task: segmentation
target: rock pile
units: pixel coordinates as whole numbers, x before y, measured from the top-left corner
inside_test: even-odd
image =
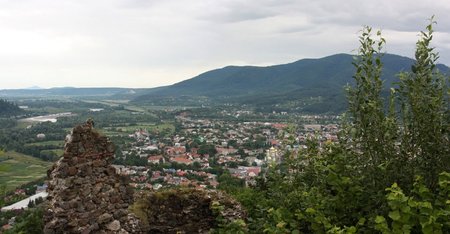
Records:
[[[53,168],[48,171],[49,180],[48,191],[48,206],[44,216],[44,233],[141,233],[138,219],[127,210],[133,199],[133,190],[128,184],[128,178],[118,175],[111,163],[114,156],[115,148],[108,138],[97,133],[93,128],[93,122],[89,119],[85,124],[76,126],[66,138],[63,157],[53,165]]]

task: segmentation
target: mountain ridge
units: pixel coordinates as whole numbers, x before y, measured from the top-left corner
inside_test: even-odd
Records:
[[[339,113],[346,109],[344,86],[353,83],[353,77],[355,70],[353,63],[355,55],[341,53],[319,58],[307,58],[288,63],[261,67],[257,66],[239,66],[231,65],[207,71],[189,79],[171,85],[152,88],[126,88],[104,87],[89,88],[59,87],[47,89],[20,89],[0,90],[0,97],[30,97],[34,96],[47,97],[65,96],[70,97],[95,97],[112,99],[129,100],[134,104],[166,106],[174,105],[179,106],[191,106],[225,104],[250,105],[264,111],[293,111],[316,113]],[[385,81],[384,95],[387,95],[389,88],[398,81],[397,74],[402,71],[409,71],[415,60],[407,57],[391,54],[384,54],[381,59],[384,65],[382,77]],[[450,74],[450,67],[438,63],[437,68],[446,74]]]
[[[340,53],[316,59],[303,59],[290,63],[264,67],[250,66],[229,66],[208,71],[192,78],[157,90],[151,90],[146,94],[137,97],[132,101],[137,103],[158,102],[165,100],[174,99],[181,102],[186,97],[204,97],[215,102],[227,102],[263,106],[268,109],[283,106],[289,109],[285,102],[304,101],[308,98],[323,97],[322,101],[312,105],[321,105],[334,100],[340,103],[344,102],[345,96],[343,86],[353,83],[354,68],[352,64],[354,55]],[[382,77],[385,81],[387,89],[398,81],[397,74],[402,71],[409,71],[414,60],[407,57],[391,54],[383,54],[382,61],[384,65]],[[440,64],[436,66],[443,72],[448,74],[450,70],[447,66]],[[331,112],[339,112],[346,108],[340,104],[338,108],[332,108]],[[324,110],[319,112],[328,112]]]

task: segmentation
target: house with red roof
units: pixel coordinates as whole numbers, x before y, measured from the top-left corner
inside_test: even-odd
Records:
[[[247,176],[252,177],[254,177],[258,175],[261,171],[261,167],[247,167],[246,170]]]
[[[186,153],[186,149],[185,146],[179,146],[177,147],[166,147],[165,152],[166,154],[170,156],[184,154]]]
[[[226,155],[233,154],[237,153],[238,150],[233,148],[226,148],[220,147],[216,147],[217,154],[220,155]]]
[[[190,165],[194,162],[192,160],[184,156],[179,156],[171,158],[171,161],[174,162],[180,163],[188,165]]]
[[[278,123],[274,123],[273,122],[272,127],[276,129],[281,130],[287,127],[289,125],[285,124]]]
[[[154,156],[149,156],[148,159],[148,163],[159,164],[161,162],[163,162],[164,164],[165,160],[164,157],[161,155],[156,155]]]

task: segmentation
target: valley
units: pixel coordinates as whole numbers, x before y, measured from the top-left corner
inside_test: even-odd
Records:
[[[172,204],[170,200],[165,200],[161,196],[174,196],[182,202],[187,202],[173,193],[200,195],[199,191],[209,191],[224,192],[234,197],[221,199],[237,199],[249,212],[249,216],[260,217],[262,211],[257,206],[279,206],[280,211],[290,204],[289,198],[277,190],[283,190],[291,196],[297,196],[297,188],[293,189],[291,183],[301,183],[300,188],[304,189],[317,177],[323,179],[336,190],[348,185],[357,190],[360,185],[350,184],[349,177],[338,178],[334,171],[339,170],[345,174],[350,167],[365,167],[365,158],[358,158],[359,151],[369,143],[378,147],[376,152],[395,152],[402,141],[391,140],[380,148],[378,140],[390,137],[402,131],[399,125],[388,121],[367,120],[384,112],[383,108],[370,110],[377,105],[386,105],[387,89],[396,80],[392,77],[380,82],[378,99],[359,103],[372,113],[361,119],[369,123],[356,122],[349,125],[347,113],[357,119],[362,112],[353,110],[359,93],[348,92],[346,102],[344,88],[337,88],[346,81],[334,76],[326,81],[318,76],[307,77],[300,86],[288,81],[290,87],[270,85],[272,75],[267,70],[276,69],[281,75],[291,64],[264,68],[229,67],[209,72],[181,83],[155,89],[141,89],[137,92],[126,89],[92,89],[64,88],[64,95],[53,90],[51,95],[44,95],[47,91],[0,91],[0,96],[10,98],[2,103],[6,108],[0,119],[0,206],[20,207],[28,201],[28,208],[39,207],[44,200],[40,198],[32,201],[22,199],[44,193],[48,185],[47,170],[64,155],[65,140],[75,126],[85,123],[84,128],[93,128],[92,136],[105,135],[114,145],[114,151],[109,150],[113,169],[103,168],[96,172],[103,177],[102,170],[115,170],[118,175],[130,178],[126,185],[136,194],[134,203],[124,203],[143,219],[151,219],[152,208],[145,197],[152,197],[162,203]],[[14,217],[30,217],[30,212],[42,212],[41,208],[17,211],[5,211],[0,213],[0,225],[10,225]],[[374,122],[379,125],[372,132],[381,131],[382,137],[359,136],[362,142],[353,141],[352,137],[362,129],[370,128]],[[239,209],[239,219],[226,221],[225,230],[234,230],[234,225],[245,223],[245,214]],[[249,226],[240,226],[238,230],[261,230],[257,220],[249,220]],[[249,83],[237,81],[243,69],[251,69],[245,73]],[[61,166],[60,170],[64,175],[82,173],[76,169],[68,170]],[[371,169],[375,173],[394,173],[390,176],[402,180],[394,171],[381,172],[377,166]],[[311,206],[315,204],[315,196],[301,193],[308,198],[305,202]],[[296,65],[317,62],[308,60],[292,63]],[[362,183],[367,179],[378,180],[371,177],[362,177],[357,180]],[[83,181],[95,183],[81,176],[77,181]],[[97,148],[89,142],[85,142],[92,150]],[[274,222],[270,216],[262,222]],[[230,92],[224,94],[216,85]],[[208,206],[212,206],[220,201],[213,200]],[[350,108],[344,114],[347,100]],[[384,71],[393,72],[401,66]],[[388,59],[400,59],[389,54]],[[252,78],[254,73],[263,78]],[[270,86],[257,85],[258,81]],[[233,200],[229,204],[240,206]],[[333,61],[333,56],[324,59]],[[439,146],[444,151],[449,147]],[[253,199],[262,199],[255,204]],[[57,189],[64,192],[64,186]],[[21,206],[13,204],[22,201]],[[303,74],[294,69],[295,74]],[[114,213],[112,208],[107,212]]]

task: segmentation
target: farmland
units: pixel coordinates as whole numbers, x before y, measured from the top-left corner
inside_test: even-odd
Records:
[[[46,170],[50,167],[52,163],[41,160],[37,158],[26,155],[20,153],[9,151],[11,152],[5,152],[0,155],[0,186],[6,185],[6,190],[11,190],[23,184],[33,181],[42,177],[46,176]]]

